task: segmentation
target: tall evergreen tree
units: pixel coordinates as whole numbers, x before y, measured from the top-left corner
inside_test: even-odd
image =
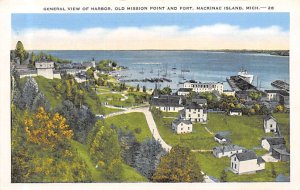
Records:
[[[146,139],[145,141],[141,143],[139,150],[137,152],[135,159],[135,167],[141,174],[149,179],[151,179],[151,178],[157,167],[160,161],[160,158],[166,153],[159,142],[155,140],[150,139]]]
[[[39,107],[44,107],[46,111],[49,111],[50,109],[50,104],[48,100],[46,98],[42,92],[39,92],[35,98],[32,105],[31,110],[33,111],[37,111]]]
[[[24,103],[26,107],[26,108],[31,109],[33,104],[33,102],[38,93],[39,89],[38,90],[38,85],[35,80],[35,79],[31,77],[27,78],[27,79],[23,88],[22,96],[22,100]]]
[[[15,50],[16,58],[17,56],[20,60],[21,65],[23,62],[27,57],[28,56],[26,50],[25,50],[22,42],[20,41],[18,41],[16,45],[16,49]]]

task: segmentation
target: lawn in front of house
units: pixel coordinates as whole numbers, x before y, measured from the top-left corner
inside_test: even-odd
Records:
[[[219,145],[215,142],[213,136],[205,130],[204,126],[198,123],[193,124],[193,131],[192,133],[184,134],[177,134],[172,130],[171,123],[174,119],[170,118],[163,118],[161,122],[157,120],[155,120],[159,133],[166,143],[172,146],[179,145],[187,147],[194,150],[210,150],[214,147]]]
[[[229,116],[225,114],[215,113],[208,113],[208,121],[207,126],[212,132],[216,133],[221,132],[225,132],[229,133],[227,137],[233,142],[231,143],[244,147],[248,149],[252,149],[258,147],[260,147],[261,143],[261,138],[265,136],[271,136],[271,133],[265,135],[263,128],[263,115],[243,116]]]
[[[107,125],[113,125],[117,127],[118,128],[120,128],[127,132],[132,131],[138,142],[141,142],[147,138],[152,138],[152,135],[150,131],[145,117],[143,113],[135,112],[132,113],[124,114],[111,117],[107,118],[104,120]]]
[[[208,175],[220,179],[221,173],[224,169],[226,171],[227,175],[227,181],[230,182],[270,182],[274,181],[276,177],[272,176],[272,164],[273,166],[276,174],[275,176],[282,174],[286,176],[289,176],[290,168],[289,169],[289,164],[288,162],[266,163],[266,169],[253,174],[246,174],[238,175],[228,170],[227,172],[227,170],[230,166],[230,158],[227,157],[217,158],[212,155],[212,153],[194,153],[199,164],[203,172]]]

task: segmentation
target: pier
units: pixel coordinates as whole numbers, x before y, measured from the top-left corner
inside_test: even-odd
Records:
[[[163,82],[172,82],[172,80],[167,78],[163,78],[165,77],[161,78],[153,78],[137,79],[121,79],[118,81],[123,82],[148,82],[152,83]]]
[[[281,80],[278,80],[274,81],[270,84],[273,86],[279,89],[285,90],[285,91],[289,92],[289,84]]]
[[[229,76],[231,77],[227,78],[227,81],[232,89],[235,91],[238,91],[243,90],[241,91],[250,90],[254,90],[258,91],[256,87],[249,83],[239,76]]]

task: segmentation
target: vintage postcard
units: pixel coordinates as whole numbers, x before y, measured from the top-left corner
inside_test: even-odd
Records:
[[[297,149],[299,143],[294,136],[298,133],[297,124],[298,105],[297,98],[297,61],[295,43],[300,41],[295,35],[297,28],[293,3],[282,5],[278,2],[254,2],[248,1],[232,3],[211,1],[182,3],[175,1],[167,4],[160,1],[149,3],[136,3],[125,1],[105,3],[48,3],[25,3],[23,8],[9,6],[4,25],[9,31],[5,35],[3,54],[6,63],[4,96],[7,105],[5,130],[6,142],[2,142],[1,163],[11,163],[6,166],[1,181],[2,188],[67,188],[101,187],[113,189],[122,187],[129,188],[212,188],[245,189],[258,188],[299,188],[297,180],[299,165]]]

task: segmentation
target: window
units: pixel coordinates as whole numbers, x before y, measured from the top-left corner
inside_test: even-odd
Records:
[[[233,169],[233,163],[232,161],[231,166]]]
[[[181,132],[183,129],[184,128],[181,128]]]
[[[190,127],[188,127],[188,130],[190,130]]]
[[[235,164],[235,169],[237,169],[237,164]]]
[[[189,114],[189,117],[191,117],[191,114]]]
[[[200,114],[198,114],[198,117],[200,117]]]
[[[173,109],[175,112],[175,107]]]
[[[234,161],[236,161],[236,157],[235,156]]]
[[[183,126],[183,123],[181,123],[181,126]]]

